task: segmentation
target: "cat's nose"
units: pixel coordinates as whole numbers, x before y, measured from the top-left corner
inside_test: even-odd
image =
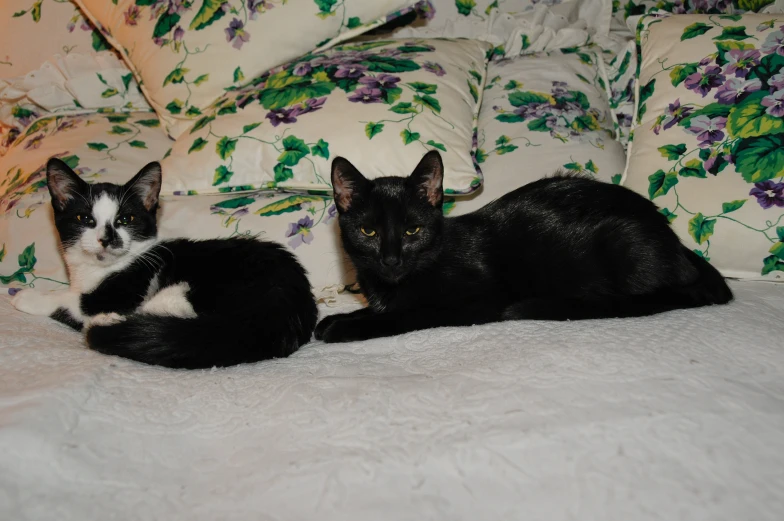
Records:
[[[399,267],[402,263],[402,259],[398,256],[386,256],[382,258],[382,265],[386,267]]]
[[[103,238],[99,238],[98,241],[102,246],[102,247],[107,248],[111,242],[111,239],[107,237],[101,237]]]

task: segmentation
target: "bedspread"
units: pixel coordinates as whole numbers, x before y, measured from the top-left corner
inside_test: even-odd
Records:
[[[0,515],[7,520],[163,519],[174,520],[488,520],[775,520],[784,510],[784,285],[747,282],[732,284],[738,299],[729,306],[675,312],[639,319],[555,323],[513,322],[465,328],[443,328],[372,341],[327,345],[314,341],[287,359],[209,371],[171,371],[86,351],[80,336],[47,319],[19,314],[0,296]]]

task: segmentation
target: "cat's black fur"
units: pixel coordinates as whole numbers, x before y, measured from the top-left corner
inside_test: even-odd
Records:
[[[305,271],[292,254],[278,244],[249,238],[218,239],[199,241],[182,239],[158,241],[156,216],[161,172],[157,163],[151,163],[124,186],[105,183],[87,185],[62,161],[51,159],[47,168],[56,224],[72,279],[76,271],[83,275],[105,270],[107,275],[84,291],[79,291],[78,309],[59,308],[50,316],[78,330],[85,322],[87,344],[93,350],[152,364],[176,368],[202,368],[231,365],[287,356],[309,341],[317,319],[317,309]],[[162,291],[180,284],[187,284],[186,299],[196,316],[176,316],[176,311],[147,311],[142,307]],[[106,228],[97,239],[105,248],[94,250],[95,240],[89,235],[100,222],[94,206],[105,196],[118,203],[117,216],[104,224]],[[123,320],[107,325],[90,323],[97,315],[119,314]],[[114,258],[111,252],[130,246],[129,252]],[[133,215],[133,220],[120,224],[120,217]],[[122,270],[114,270],[112,262],[124,264]]]
[[[564,320],[642,316],[676,309],[728,303],[733,295],[717,269],[683,245],[654,204],[628,189],[582,177],[558,175],[533,182],[510,193],[472,213],[452,218],[443,217],[443,166],[438,151],[428,152],[409,178],[391,177],[368,180],[343,157],[333,160],[332,178],[343,244],[357,270],[359,283],[370,306],[356,312],[329,316],[316,327],[316,338],[329,342],[359,340],[442,326],[459,326],[518,319]]]

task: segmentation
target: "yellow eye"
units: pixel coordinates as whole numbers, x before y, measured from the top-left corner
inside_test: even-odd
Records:
[[[414,227],[416,228],[411,228],[405,231],[406,235],[411,236],[416,234],[420,231],[420,227]]]
[[[81,214],[77,214],[76,218],[78,222],[83,222],[89,224],[93,224],[94,220],[89,215]]]
[[[361,227],[361,234],[362,232],[365,236],[372,237],[376,235],[376,231],[372,229],[366,229],[363,227]]]
[[[82,215],[77,215],[76,217],[79,222],[83,221],[82,220]]]
[[[126,225],[133,221],[135,217],[132,215],[124,215],[126,216],[121,216],[116,220],[116,224],[119,225]]]

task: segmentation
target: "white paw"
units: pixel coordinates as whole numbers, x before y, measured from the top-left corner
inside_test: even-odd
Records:
[[[89,318],[88,323],[86,326],[87,328],[95,326],[107,326],[115,324],[124,321],[125,317],[116,313],[101,313]]]
[[[12,305],[18,310],[32,315],[47,316],[51,315],[56,309],[52,309],[53,302],[50,294],[45,292],[37,291],[33,289],[24,289],[15,294],[11,301]]]

